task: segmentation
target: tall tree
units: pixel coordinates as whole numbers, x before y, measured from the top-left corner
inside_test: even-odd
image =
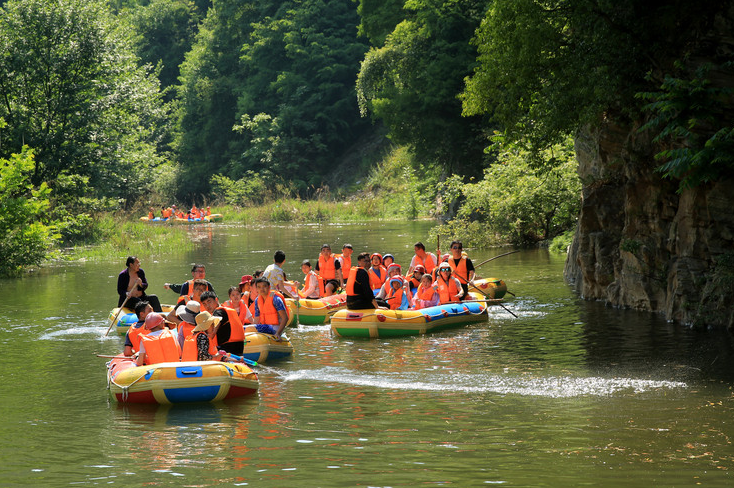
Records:
[[[157,80],[146,67],[139,67],[125,28],[116,24],[101,0],[10,0],[0,12],[0,115],[9,125],[0,134],[0,156],[16,152],[25,144],[36,148],[36,163],[32,178],[34,186],[54,179],[63,172],[88,177],[91,185],[100,195],[123,197],[137,195],[146,175],[145,170],[161,161],[156,149],[166,115],[161,103]]]
[[[470,41],[484,14],[486,0],[407,0],[404,7],[407,17],[388,35],[384,45],[370,50],[365,57],[358,78],[357,87],[361,110],[384,122],[390,130],[390,136],[396,143],[412,145],[415,149],[419,160],[438,162],[450,171],[481,174],[484,140],[483,136],[484,122],[482,117],[462,117],[461,103],[458,98],[463,88],[463,79],[473,71],[476,65],[476,50]]]

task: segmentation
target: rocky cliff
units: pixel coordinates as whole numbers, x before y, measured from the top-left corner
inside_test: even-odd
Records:
[[[566,278],[576,285],[583,298],[605,300],[612,305],[662,313],[669,320],[701,327],[734,326],[734,179],[729,178],[678,192],[678,183],[662,179],[655,169],[659,164],[654,158],[655,149],[648,136],[633,127],[625,127],[605,120],[597,128],[585,130],[576,140],[576,149],[583,186],[583,202],[576,235],[569,252],[565,270]]]

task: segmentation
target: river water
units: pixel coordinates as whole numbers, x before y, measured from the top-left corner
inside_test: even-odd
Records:
[[[734,462],[734,359],[731,336],[725,333],[691,331],[650,314],[614,309],[581,300],[562,280],[563,257],[532,249],[500,258],[481,267],[480,275],[504,278],[516,297],[505,304],[518,318],[495,306],[485,322],[425,336],[376,340],[350,340],[332,336],[328,326],[299,326],[287,332],[297,352],[291,360],[270,364],[261,373],[258,394],[218,404],[175,406],[122,406],[110,400],[106,389],[105,360],[95,355],[121,352],[121,337],[104,337],[108,312],[116,303],[116,278],[125,260],[52,265],[20,278],[0,280],[0,433],[0,486],[187,486],[328,487],[472,486],[555,487],[580,486],[627,487],[732,486]],[[300,278],[300,261],[317,258],[321,244],[328,241],[335,250],[348,241],[359,251],[390,252],[407,265],[415,240],[426,240],[430,223],[419,222],[353,225],[300,225],[249,227],[214,225],[189,229],[197,250],[140,257],[152,290],[167,304],[176,298],[161,283],[188,279],[191,262],[206,263],[207,277],[221,295],[243,275],[270,264],[275,249],[285,249],[288,278]],[[475,263],[504,251],[469,251]]]

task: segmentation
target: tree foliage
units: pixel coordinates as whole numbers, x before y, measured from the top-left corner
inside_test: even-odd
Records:
[[[52,182],[62,174],[76,174],[89,178],[90,188],[98,195],[133,197],[144,186],[145,170],[161,162],[156,145],[166,127],[165,112],[161,104],[157,81],[147,68],[139,67],[124,26],[115,23],[100,0],[10,0],[0,12],[0,113],[9,125],[0,135],[0,156],[19,151],[24,144],[36,148],[36,163],[30,180],[37,186],[44,182]]]
[[[32,151],[24,146],[20,153],[11,155],[8,159],[0,158],[0,276],[14,274],[25,266],[38,265],[45,257],[56,236],[52,228],[44,223],[49,204],[49,189],[45,183],[35,187],[30,181],[35,165]]]
[[[470,116],[462,117],[461,104],[457,97],[463,90],[462,79],[471,73],[476,65],[476,49],[469,43],[483,16],[486,2],[478,0],[445,1],[439,0],[410,0],[405,3],[406,18],[387,36],[384,45],[370,49],[362,63],[357,83],[357,93],[361,112],[384,122],[389,129],[391,139],[398,144],[409,144],[415,149],[418,159],[428,163],[437,162],[445,166],[449,172],[476,173],[482,168],[483,151],[486,141],[482,117]]]

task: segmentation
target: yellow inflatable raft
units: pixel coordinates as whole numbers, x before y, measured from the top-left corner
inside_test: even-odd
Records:
[[[504,280],[493,278],[485,278],[483,279],[475,279],[474,284],[469,286],[469,291],[481,294],[483,298],[498,299],[502,299],[507,292],[507,287]]]
[[[487,320],[486,303],[478,301],[463,302],[441,305],[418,310],[385,310],[379,309],[357,310],[342,310],[334,314],[331,319],[331,329],[337,336],[348,337],[379,338],[422,334]]]
[[[290,315],[288,325],[319,325],[328,323],[332,315],[338,311],[346,308],[346,292],[328,297],[316,299],[294,299],[286,298],[286,304],[290,310]]]
[[[282,337],[280,341],[276,340],[273,335],[256,332],[245,333],[245,342],[243,356],[247,359],[261,363],[267,360],[275,360],[287,358],[293,354],[294,349],[288,338]]]
[[[256,373],[247,365],[240,363],[227,363],[215,361],[194,361],[161,363],[152,365],[136,366],[132,359],[121,355],[111,360],[107,366],[108,387],[113,398],[122,403],[154,403],[165,404],[218,401],[255,393],[259,385]]]
[[[116,307],[111,310],[108,317],[107,325],[109,325],[111,320],[115,320],[115,323],[112,327],[118,335],[125,336],[130,326],[132,326],[137,323],[137,317],[133,310],[125,307],[118,315],[119,307]],[[172,305],[161,305],[164,315],[166,315],[175,307]]]

